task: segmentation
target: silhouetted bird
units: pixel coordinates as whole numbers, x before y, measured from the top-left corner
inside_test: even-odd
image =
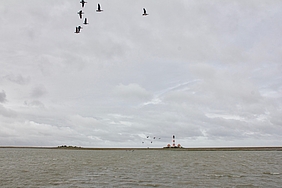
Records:
[[[87,18],[85,18],[83,24],[85,24],[85,25],[90,23],[87,22]]]
[[[83,0],[82,0],[79,2],[83,5],[81,6],[84,7],[85,3],[88,3]]]
[[[141,15],[145,16],[149,15],[148,14],[147,15],[146,10],[147,9],[143,8],[143,14]]]
[[[83,14],[85,13],[81,10],[78,12],[80,19],[82,19],[82,14]]]
[[[149,138],[149,136],[146,137]]]
[[[75,32],[76,33],[80,33],[80,32],[82,28],[81,26],[77,26]]]
[[[77,27],[80,33],[81,28],[82,29],[84,29],[80,26]]]
[[[97,8],[96,12],[100,12],[103,11],[101,8],[100,4],[98,4],[98,10]]]
[[[76,33],[80,33],[80,30],[77,26],[75,32]]]

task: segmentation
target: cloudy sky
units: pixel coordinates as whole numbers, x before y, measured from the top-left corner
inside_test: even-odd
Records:
[[[10,0],[0,2],[0,41],[0,146],[47,146],[70,145],[86,147],[162,147],[171,142],[172,135],[176,135],[176,141],[185,147],[238,146],[282,146],[282,2],[278,0],[194,0],[135,0],[105,1],[88,0],[83,9],[79,0],[25,0]],[[84,25],[77,13],[80,9],[84,11],[83,17],[88,17],[89,25]],[[84,27],[79,34],[74,33],[77,25]],[[101,4],[103,12],[96,13],[97,3]],[[142,16],[144,6],[147,10],[148,16]]]

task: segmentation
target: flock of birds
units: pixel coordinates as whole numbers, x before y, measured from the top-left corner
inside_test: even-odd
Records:
[[[75,33],[80,33],[80,32],[82,28],[80,25],[75,28]],[[98,3],[96,12],[101,12],[103,11],[100,4],[99,5]],[[83,17],[84,12],[83,12],[81,9],[78,13],[80,19],[82,19]],[[83,0],[80,1],[82,8],[84,8],[84,7],[87,2]],[[142,16],[146,16],[148,15],[145,8],[143,8],[143,12]],[[85,25],[89,24],[87,18],[84,18],[84,19],[83,24]]]
[[[146,136],[147,140],[150,140],[148,141],[152,144],[154,139],[155,141],[157,139],[157,137],[154,136],[154,138],[153,136],[151,140],[150,136]],[[146,143],[144,142],[146,141],[142,141],[142,144]],[[158,139],[162,139],[160,138],[158,138]],[[152,141],[152,139],[153,139],[153,140]]]

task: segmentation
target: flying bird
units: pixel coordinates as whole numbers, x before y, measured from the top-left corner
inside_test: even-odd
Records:
[[[96,12],[100,12],[103,11],[101,8],[100,4],[98,4],[98,10],[97,8]]]
[[[145,16],[149,15],[148,14],[147,15],[146,10],[147,9],[143,8],[143,14],[141,15]]]
[[[81,26],[77,26],[75,32],[76,33],[80,33],[80,32],[82,28]]]
[[[82,6],[83,8],[86,2],[87,3],[86,1],[82,0],[80,2]]]
[[[80,33],[80,30],[83,28],[80,26],[77,27]]]
[[[85,24],[85,25],[90,23],[87,22],[87,18],[85,18],[83,24]]]
[[[82,19],[82,14],[83,14],[85,13],[81,10],[78,12],[80,19]]]
[[[80,29],[77,27],[76,26],[75,33],[80,33]]]

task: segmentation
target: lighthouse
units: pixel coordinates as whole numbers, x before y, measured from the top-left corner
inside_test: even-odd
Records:
[[[175,135],[173,135],[172,138],[172,146],[175,147]]]
[[[176,138],[174,134],[172,137],[172,146],[171,144],[167,144],[167,146],[163,148],[181,148],[183,147],[179,144],[178,143],[176,147],[175,138]]]

